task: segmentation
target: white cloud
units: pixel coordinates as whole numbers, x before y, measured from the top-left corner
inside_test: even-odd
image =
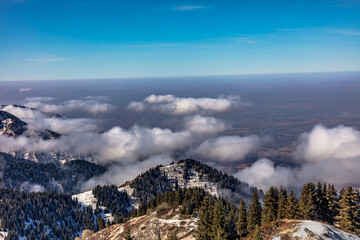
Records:
[[[195,133],[206,135],[210,134],[211,135],[220,133],[230,128],[230,125],[219,119],[212,117],[207,117],[199,115],[195,115],[193,116],[188,116],[184,118],[184,128]]]
[[[31,88],[20,88],[19,90],[18,88],[18,92],[26,92],[33,91],[33,89]]]
[[[170,94],[164,95],[157,95],[151,94],[151,95],[145,98],[144,101],[151,104],[162,103],[170,103],[175,101],[175,96]]]
[[[174,115],[205,114],[224,112],[236,109],[242,107],[249,106],[250,104],[242,101],[239,96],[234,96],[214,98],[184,98],[176,97],[172,95],[155,95],[153,94],[145,98],[143,102],[132,102],[128,105],[128,109],[135,111],[146,111],[146,110],[158,112],[165,114]]]
[[[350,127],[343,126],[339,126],[335,128],[328,129],[321,125],[318,125],[313,128],[311,132],[302,134],[300,141],[295,153],[297,157],[305,160],[311,162],[316,162],[323,161],[328,159],[337,158],[341,158],[360,157],[360,132]]]
[[[52,130],[61,134],[66,134],[76,132],[82,132],[95,131],[99,130],[98,124],[99,122],[98,120],[86,118],[75,118],[69,119],[63,118],[51,117],[33,109],[17,107],[11,105],[7,105],[0,109],[6,111],[12,114],[27,123],[28,133],[32,133],[42,131],[48,129]]]
[[[257,150],[261,145],[261,139],[257,136],[253,135],[245,137],[235,136],[224,136],[213,139],[206,140],[197,147],[191,150],[190,149],[190,154],[215,161],[219,162],[234,161],[243,159],[246,155]]]
[[[293,172],[290,168],[280,167],[275,167],[273,162],[271,160],[263,158],[254,163],[251,167],[246,168],[237,172],[234,176],[240,180],[248,183],[252,186],[255,186],[265,191],[266,191],[272,186],[278,186],[293,187],[298,185],[293,174]]]
[[[126,181],[134,179],[138,174],[158,165],[166,165],[170,164],[173,160],[168,154],[161,154],[159,155],[155,155],[148,158],[144,160],[129,164],[119,165],[114,165],[108,168],[109,170],[104,174],[98,177],[95,177],[82,184],[81,189],[84,191],[94,188],[97,185],[106,185],[113,184],[118,186],[122,184]]]
[[[239,171],[234,175],[240,179],[265,190],[272,185],[300,189],[304,183],[311,182],[324,182],[331,183],[340,188],[350,185],[359,186],[360,180],[360,131],[350,127],[340,126],[333,128],[326,128],[322,125],[318,125],[313,128],[311,132],[302,134],[295,153],[298,158],[303,160],[303,164],[298,167],[294,168],[275,166],[273,162],[267,159],[260,159],[250,167]]]
[[[53,101],[55,99],[52,97],[47,97],[41,96],[43,97],[29,97],[25,98],[25,101],[30,102],[36,101],[37,102]]]
[[[96,100],[87,98],[89,99],[75,99],[62,102],[58,104],[51,104],[45,103],[42,101],[34,101],[26,103],[25,106],[38,109],[43,112],[48,113],[61,113],[73,111],[77,111],[88,112],[95,115],[101,113],[105,113],[111,111],[116,108],[115,107],[115,106],[109,103],[104,102],[100,100]]]
[[[173,7],[173,11],[191,11],[203,9],[211,8],[211,6],[203,5],[178,5]]]

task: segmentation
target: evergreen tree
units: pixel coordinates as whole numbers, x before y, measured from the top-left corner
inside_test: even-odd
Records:
[[[105,222],[103,218],[101,216],[98,221],[98,225],[99,231],[105,228]]]
[[[353,190],[351,186],[350,186],[346,188],[346,190],[342,189],[341,194],[341,198],[339,202],[339,207],[340,207],[338,216],[336,218],[338,221],[339,226],[344,229],[355,232],[360,233],[360,212],[359,203],[360,199],[359,196],[359,192],[355,190]]]
[[[288,197],[287,196],[287,201],[286,212],[285,217],[289,219],[298,219],[299,217],[299,204],[295,194],[294,193],[292,189],[291,191]]]
[[[279,192],[277,188],[275,187],[270,187],[269,191],[265,194],[264,199],[262,217],[262,223],[268,223],[273,221],[277,219],[278,206],[279,200]]]
[[[241,200],[239,210],[239,214],[237,223],[237,227],[238,233],[240,236],[241,237],[243,237],[247,235],[247,212],[246,205],[244,200]]]
[[[205,196],[201,204],[198,215],[199,220],[197,221],[198,227],[196,233],[196,239],[201,240],[211,240],[212,238],[212,231],[211,227],[212,219],[212,202],[210,198],[210,196],[206,195],[208,196]]]
[[[326,195],[326,197],[328,205],[327,209],[328,211],[326,214],[326,221],[331,224],[334,224],[335,222],[335,218],[338,214],[339,201],[338,197],[337,192],[334,186],[329,184],[327,188]]]
[[[227,223],[225,217],[225,212],[223,204],[221,200],[219,198],[215,203],[214,209],[213,212],[212,225],[211,227],[213,239],[218,240],[223,240],[228,239],[229,235],[227,231]]]
[[[281,187],[279,193],[278,211],[277,219],[282,219],[286,218],[287,210],[286,211],[287,205],[287,192],[285,188]]]
[[[317,198],[316,189],[314,184],[312,183],[307,183],[309,184],[305,184],[302,190],[301,195],[299,200],[300,212],[301,218],[307,220],[315,220],[316,218],[316,212],[317,204],[316,206]]]
[[[136,239],[132,236],[130,227],[126,229],[125,233],[124,240],[132,240]]]
[[[259,199],[259,197],[257,191],[254,191],[252,202],[249,207],[248,220],[248,231],[251,232],[257,227],[255,226],[260,226],[261,224],[261,211],[262,213],[261,205]]]
[[[255,231],[254,229],[254,234],[252,238],[254,240],[262,240],[261,234],[260,233],[259,226],[256,226]]]
[[[326,197],[326,184],[323,185],[319,182],[316,187],[316,213],[317,219],[322,221],[326,221],[326,215],[328,211],[328,203]]]

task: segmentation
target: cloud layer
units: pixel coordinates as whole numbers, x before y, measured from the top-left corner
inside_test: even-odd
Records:
[[[245,137],[235,136],[222,136],[217,138],[211,139],[206,140],[197,147],[191,150],[190,149],[190,154],[196,156],[206,159],[223,162],[240,160],[245,158],[246,155],[258,149],[261,145],[261,139],[257,136],[253,135]]]
[[[102,96],[98,97],[87,97],[83,99],[75,99],[64,101],[59,104],[55,104],[45,103],[45,101],[51,101],[52,99],[41,97],[31,98],[27,98],[28,101],[25,106],[38,109],[39,110],[46,113],[62,113],[74,111],[88,112],[94,115],[101,113],[105,113],[114,110],[115,106],[109,103],[105,102]]]
[[[251,104],[242,101],[239,97],[231,96],[227,97],[211,98],[184,98],[176,97],[173,95],[168,94],[166,95],[151,95],[147,97],[141,102],[132,102],[128,105],[128,109],[139,112],[144,111],[150,111],[159,112],[163,114],[172,115],[179,115],[202,114],[210,114],[224,112],[236,109],[250,105]]]
[[[340,126],[333,128],[327,128],[321,125],[316,125],[311,132],[302,134],[295,152],[295,156],[299,159],[303,161],[300,167],[294,168],[276,166],[270,159],[261,159],[256,162],[250,167],[239,171],[234,175],[240,179],[265,190],[271,185],[282,186],[300,189],[304,183],[321,181],[334,184],[339,188],[349,185],[359,186],[360,182],[360,132],[352,127]]]

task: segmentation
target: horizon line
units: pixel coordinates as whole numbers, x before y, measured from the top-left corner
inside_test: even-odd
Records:
[[[133,80],[140,79],[164,79],[168,78],[170,79],[185,78],[189,78],[193,77],[197,78],[210,77],[225,77],[248,76],[259,76],[282,75],[290,75],[313,74],[320,74],[343,73],[359,73],[360,75],[360,70],[351,70],[349,71],[321,71],[299,72],[289,72],[267,73],[254,73],[232,74],[227,74],[205,75],[191,75],[169,76],[150,76],[128,77],[112,77],[100,78],[102,77],[96,78],[65,78],[61,79],[57,78],[47,79],[6,79],[0,80],[0,82],[11,82],[20,81],[18,82],[27,81],[75,81],[98,80],[128,80],[135,79]]]

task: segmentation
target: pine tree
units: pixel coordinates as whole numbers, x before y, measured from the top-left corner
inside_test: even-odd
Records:
[[[270,187],[269,191],[265,194],[264,199],[262,217],[262,223],[268,223],[273,221],[277,219],[278,206],[279,198],[279,192],[277,188],[275,187]]]
[[[245,201],[242,199],[240,203],[239,212],[239,214],[237,224],[237,230],[240,237],[243,237],[247,235],[247,211]]]
[[[228,239],[235,239],[238,237],[236,225],[238,214],[237,208],[233,205],[230,205],[230,207],[228,215],[226,218],[227,233],[229,234]]]
[[[305,184],[302,190],[301,195],[299,200],[300,212],[301,218],[308,220],[312,220],[316,219],[316,212],[317,204],[316,206],[317,198],[316,189],[314,184],[312,183],[307,183],[309,184]]]
[[[279,192],[279,196],[278,213],[277,217],[278,219],[282,219],[286,218],[287,209],[286,211],[287,205],[287,192],[285,188],[281,187]]]
[[[126,228],[124,239],[125,240],[132,240],[136,239],[132,236],[130,226],[127,230]]]
[[[255,191],[252,198],[252,202],[249,207],[248,218],[248,231],[251,232],[257,227],[255,226],[260,226],[261,224],[261,211],[262,213],[261,205],[259,199],[259,197],[257,191]]]
[[[340,227],[347,230],[360,233],[359,228],[360,230],[360,215],[359,200],[360,202],[359,192],[355,190],[353,190],[351,186],[350,186],[346,188],[346,190],[342,189],[341,194],[341,198],[339,202],[339,207],[340,207],[338,216],[336,218]]]
[[[260,233],[259,226],[256,226],[255,231],[254,229],[254,234],[252,238],[254,240],[262,240],[261,234]]]
[[[317,219],[322,221],[326,221],[326,215],[328,211],[328,203],[326,197],[326,184],[323,185],[319,182],[316,187],[316,213]]]
[[[298,219],[299,217],[299,204],[295,194],[294,193],[292,189],[291,191],[288,197],[287,196],[287,201],[286,212],[285,217],[289,219]]]
[[[105,222],[103,218],[101,216],[98,221],[98,223],[99,231],[105,228]]]
[[[227,232],[227,225],[225,217],[225,212],[223,204],[221,200],[217,200],[215,203],[215,206],[213,212],[212,224],[211,227],[213,239],[218,240],[223,240],[228,239],[229,234]]]
[[[197,223],[198,227],[196,233],[196,239],[201,240],[211,240],[212,238],[211,224],[212,222],[212,202],[209,196],[205,196],[202,202],[201,201],[201,206],[199,210],[198,217],[199,219]]]
[[[335,217],[338,215],[339,201],[338,197],[337,192],[334,186],[329,184],[327,188],[326,195],[326,197],[328,205],[327,209],[328,211],[326,214],[326,221],[331,224],[334,224],[335,222]]]

